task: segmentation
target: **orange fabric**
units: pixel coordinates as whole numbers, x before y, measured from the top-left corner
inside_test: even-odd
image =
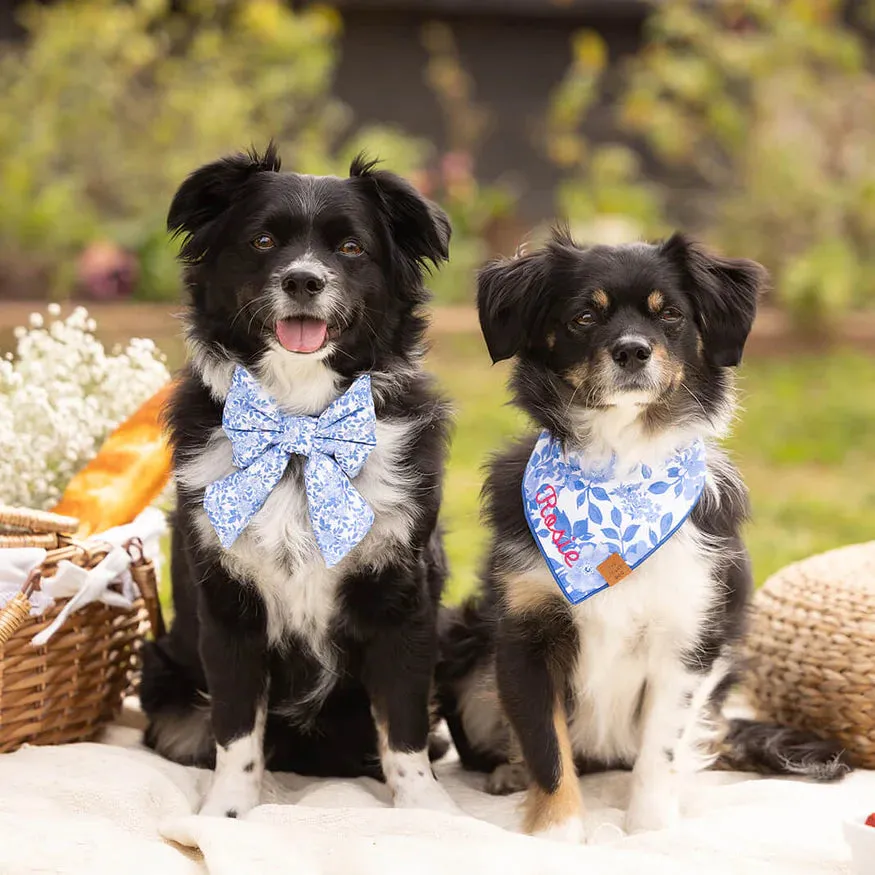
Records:
[[[171,469],[171,455],[158,418],[172,390],[172,383],[168,383],[110,435],[94,459],[74,476],[53,512],[75,517],[82,521],[78,536],[85,537],[131,521],[157,498],[169,480]]]

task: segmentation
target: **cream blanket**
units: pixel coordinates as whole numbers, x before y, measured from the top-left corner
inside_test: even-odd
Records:
[[[493,798],[481,792],[483,777],[464,773],[449,759],[436,769],[450,792],[471,818],[391,809],[386,788],[373,780],[312,780],[284,774],[267,775],[262,804],[241,821],[204,818],[192,815],[211,773],[170,764],[138,746],[139,733],[133,728],[114,727],[104,743],[25,749],[0,757],[0,875],[27,873],[76,873],[124,875],[244,875],[266,873],[302,875],[489,875],[571,875],[658,875],[724,875],[850,873],[850,856],[841,834],[841,818],[875,807],[875,772],[858,772],[839,785],[827,786],[715,772],[698,775],[686,793],[684,823],[671,831],[623,837],[617,831],[628,788],[628,774],[611,773],[582,780],[598,844],[576,847],[558,845],[516,834],[519,797]]]

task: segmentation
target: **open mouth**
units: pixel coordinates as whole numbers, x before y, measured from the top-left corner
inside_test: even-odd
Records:
[[[313,318],[287,318],[276,322],[276,337],[283,348],[291,352],[307,354],[318,352],[324,348],[330,340],[337,336],[338,332],[337,328],[329,327],[327,321]]]

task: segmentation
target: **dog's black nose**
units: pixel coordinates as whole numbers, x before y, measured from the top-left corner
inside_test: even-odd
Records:
[[[646,341],[638,339],[626,339],[616,342],[611,351],[613,360],[622,368],[631,372],[638,370],[644,367],[652,355],[652,348]]]
[[[287,294],[301,296],[306,295],[315,296],[323,290],[326,284],[325,279],[308,270],[297,269],[288,271],[282,278],[282,288]]]

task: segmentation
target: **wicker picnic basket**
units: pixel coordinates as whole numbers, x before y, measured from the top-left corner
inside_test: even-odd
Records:
[[[834,550],[788,566],[768,580],[755,597],[747,646],[749,667],[746,681],[750,698],[760,717],[838,738],[861,767],[875,768],[875,541]]]
[[[33,646],[31,639],[55,620],[67,600],[59,600],[40,617],[30,617],[30,593],[40,586],[41,580],[54,575],[58,562],[65,559],[88,569],[97,565],[111,548],[96,541],[77,542],[78,520],[44,512],[0,507],[0,548],[34,546],[48,550],[44,563],[30,575],[22,589],[0,611],[0,753],[12,751],[24,744],[55,744],[93,739],[118,713],[125,695],[136,688],[140,646],[150,627],[160,634],[162,624],[154,564],[144,556],[141,544],[134,540],[125,545],[132,558],[130,572],[142,595],[128,611],[94,602],[73,613],[44,647]]]

